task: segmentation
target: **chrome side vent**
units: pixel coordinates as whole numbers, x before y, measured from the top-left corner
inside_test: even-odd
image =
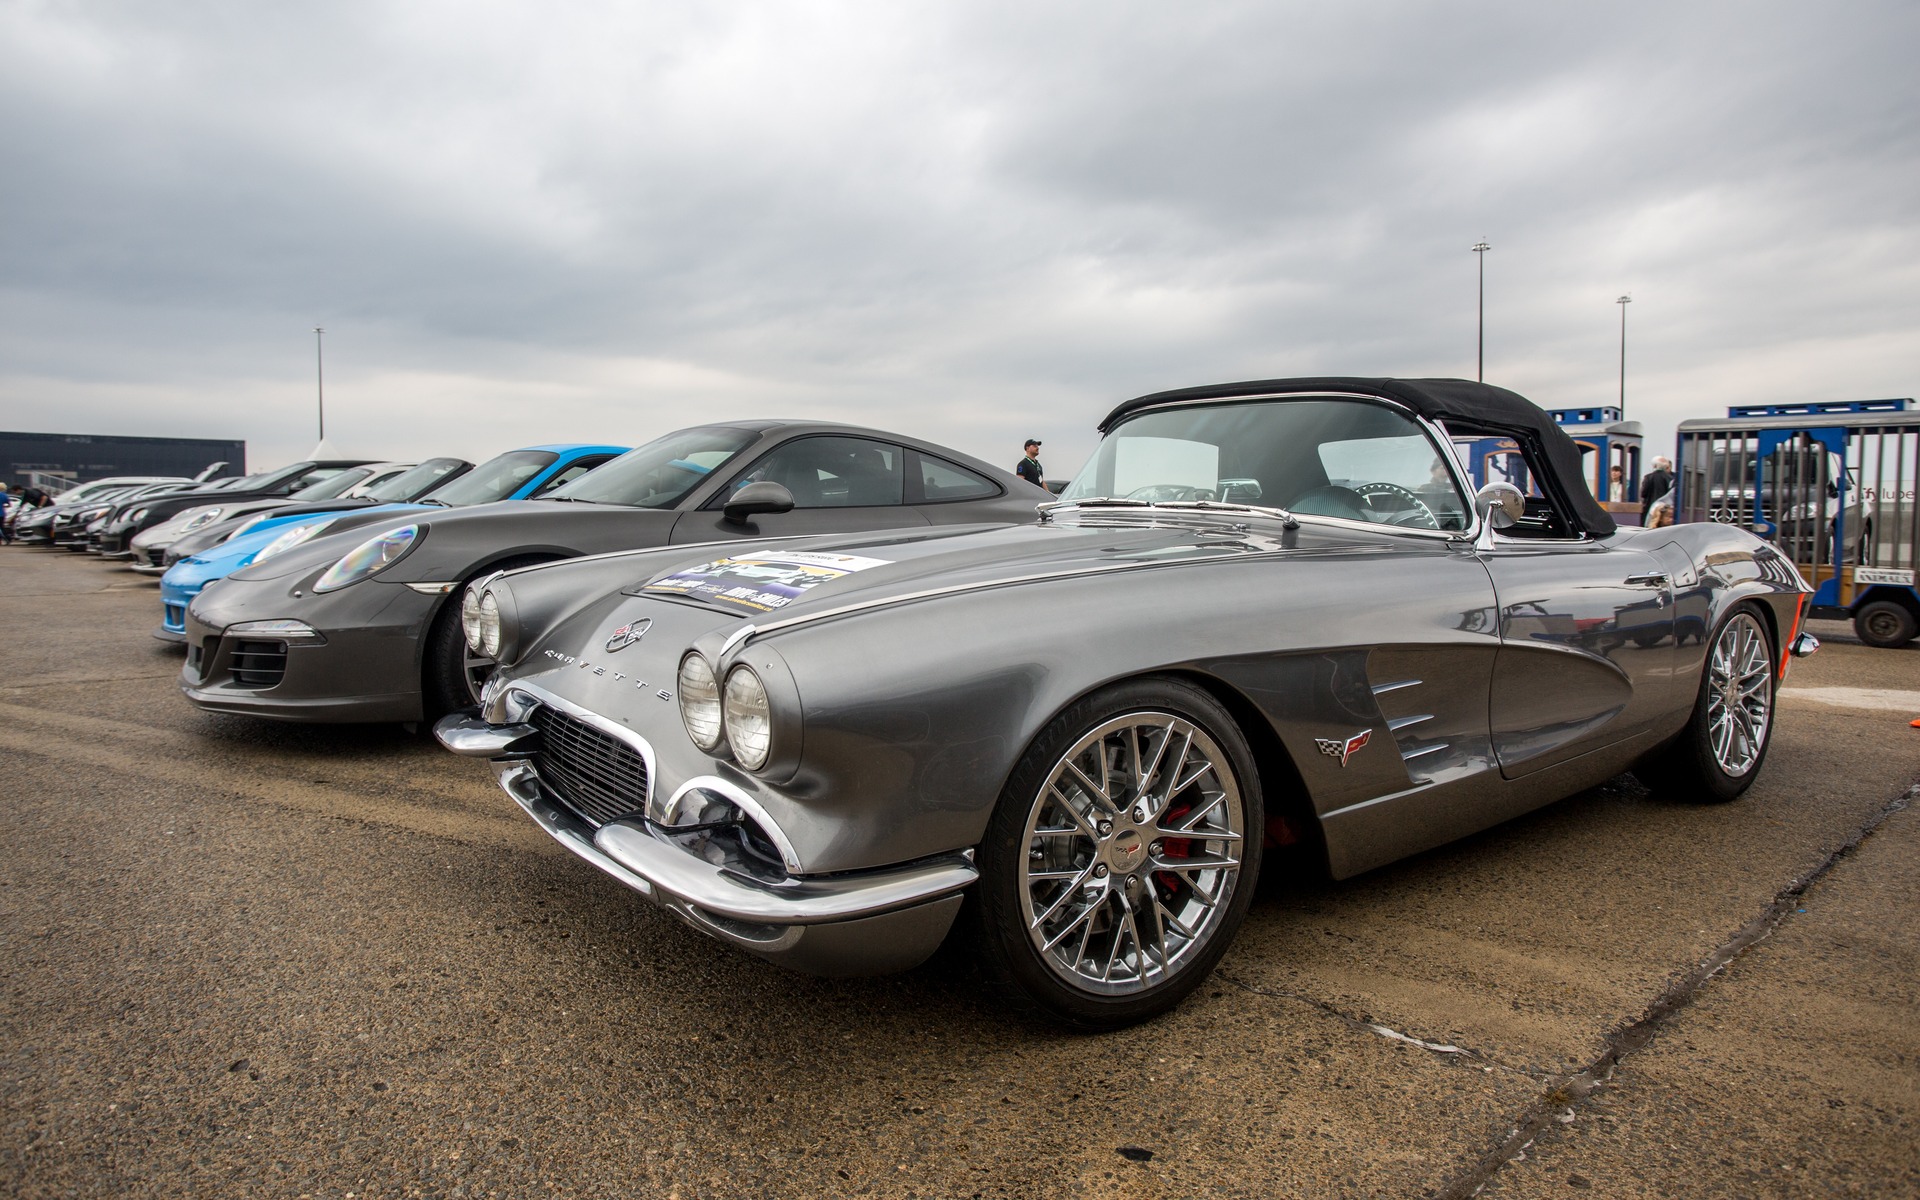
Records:
[[[1411,768],[1416,761],[1449,749],[1451,742],[1422,740],[1418,735],[1417,727],[1434,719],[1433,713],[1414,713],[1398,716],[1385,714],[1383,705],[1383,713],[1404,762],[1408,764],[1415,783],[1429,782],[1426,778],[1414,773]],[[1377,684],[1370,689],[1376,698],[1423,685],[1424,679],[1404,679]]]

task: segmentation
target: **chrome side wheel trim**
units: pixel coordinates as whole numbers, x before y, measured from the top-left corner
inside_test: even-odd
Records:
[[[1765,634],[1755,618],[1743,611],[1727,622],[1716,639],[1709,660],[1708,699],[1708,730],[1711,750],[1720,769],[1730,776],[1739,777],[1751,771],[1758,762],[1769,735],[1773,701],[1772,670]]]
[[[1244,804],[1231,759],[1205,730],[1170,712],[1143,711],[1112,718],[1085,734],[1059,759],[1031,804],[1024,829],[1018,885],[1026,928],[1034,949],[1055,975],[1076,990],[1105,997],[1146,992],[1172,978],[1210,942],[1226,919],[1245,853]]]

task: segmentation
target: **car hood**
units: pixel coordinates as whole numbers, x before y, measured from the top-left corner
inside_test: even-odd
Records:
[[[365,541],[411,523],[426,531],[415,549],[377,577],[393,582],[463,577],[473,565],[504,549],[562,557],[580,553],[655,545],[664,540],[678,514],[671,510],[657,512],[620,506],[524,499],[458,508],[421,508],[356,524],[343,532],[329,532],[303,545],[234,573],[230,578],[241,581],[281,579],[323,570]]]
[[[697,555],[653,558],[647,575],[621,591],[627,595],[691,603],[761,622],[934,592],[1013,584],[1086,573],[1111,572],[1255,554],[1308,558],[1391,553],[1397,548],[1442,553],[1444,541],[1302,525],[1294,530],[1263,516],[1242,522],[1173,513],[1102,514],[1021,525],[969,526],[704,547]]]

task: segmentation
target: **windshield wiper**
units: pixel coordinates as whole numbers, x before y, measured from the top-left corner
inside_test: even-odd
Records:
[[[1240,512],[1264,515],[1277,518],[1290,527],[1298,527],[1298,521],[1290,511],[1275,506],[1261,506],[1232,502],[1205,500],[1169,501],[1154,502],[1154,507]]]
[[[1290,511],[1277,507],[1209,500],[1173,501],[1151,501],[1111,497],[1089,498],[1055,502],[1037,506],[1044,515],[1061,508],[1088,506],[1187,510],[1248,513],[1276,518],[1287,528],[1299,528],[1298,520]]]
[[[559,502],[598,504],[603,502],[572,496],[547,495],[538,497],[536,499]]]

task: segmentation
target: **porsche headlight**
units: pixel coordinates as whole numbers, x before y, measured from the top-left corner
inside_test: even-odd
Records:
[[[727,675],[724,698],[724,722],[727,739],[738,762],[749,770],[759,770],[767,764],[771,743],[771,709],[766,689],[760,678],[751,668],[741,665],[733,668]]]
[[[491,658],[499,660],[501,648],[501,622],[498,600],[490,589],[480,599],[478,609],[479,650]]]
[[[196,511],[185,519],[181,527],[182,532],[189,532],[211,523],[219,518],[224,510],[219,507],[212,507]]]
[[[723,740],[723,717],[719,687],[711,666],[701,654],[692,651],[682,659],[678,674],[677,688],[683,722],[690,738],[700,750],[711,753],[719,749]]]
[[[271,518],[273,514],[269,511],[251,518],[243,523],[226,538],[229,542],[252,532]]]
[[[470,651],[477,653],[482,650],[483,642],[480,621],[481,589],[477,586],[470,586],[463,591],[461,602],[461,621],[464,638]]]
[[[257,563],[299,545],[323,532],[333,522],[323,521],[309,524],[296,525],[284,531],[254,555],[252,561]]]
[[[419,540],[423,532],[419,525],[406,525],[368,540],[338,560],[316,580],[313,590],[317,593],[340,589],[371,576],[388,567],[405,555]]]
[[[148,507],[142,507],[133,511],[127,519],[133,523],[137,523],[143,520],[148,514],[150,510]]]

